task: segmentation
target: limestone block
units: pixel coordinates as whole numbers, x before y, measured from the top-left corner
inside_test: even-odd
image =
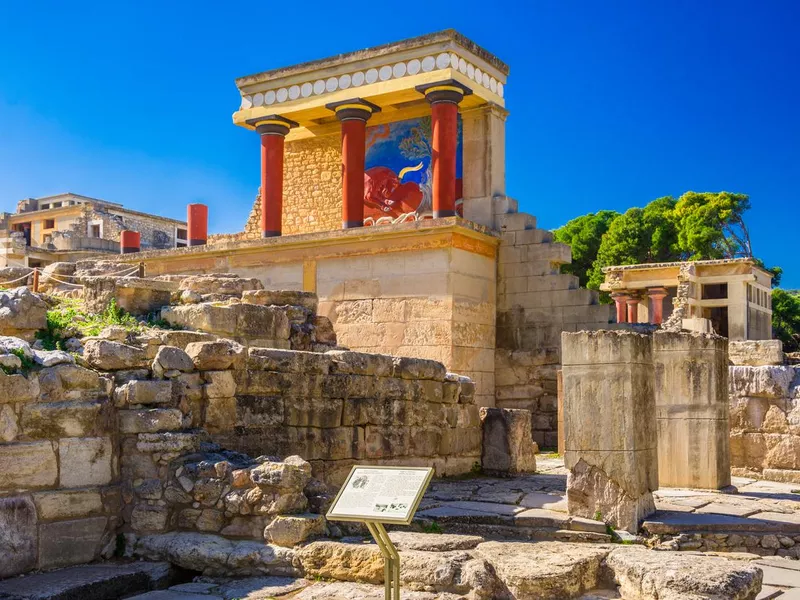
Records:
[[[284,423],[289,426],[312,427],[319,427],[323,428],[338,427],[342,426],[343,399],[325,398],[291,397],[287,396],[284,399]]]
[[[192,275],[182,278],[179,284],[178,289],[182,291],[188,290],[202,295],[211,294],[234,296],[243,296],[245,291],[262,290],[264,285],[256,278],[243,278],[233,273],[210,273],[208,274]]]
[[[325,536],[326,528],[326,521],[324,515],[312,514],[301,514],[297,515],[281,515],[274,518],[264,529],[264,539],[270,543],[285,547],[292,547],[314,537]]]
[[[22,403],[32,401],[38,397],[40,388],[38,379],[34,373],[27,376],[19,374],[14,374],[8,375],[0,369],[0,403]]]
[[[161,372],[172,370],[177,370],[183,372],[189,372],[194,370],[194,365],[192,360],[182,348],[169,346],[161,346],[158,351],[153,362],[153,367],[155,372],[157,365]]]
[[[729,341],[729,359],[731,364],[737,366],[755,366],[782,365],[785,359],[782,340],[761,340]]]
[[[232,431],[237,423],[237,399],[234,397],[210,397],[207,402],[205,416],[205,425],[211,433]]]
[[[166,381],[134,380],[126,383],[115,390],[115,404],[119,407],[124,407],[133,405],[168,404],[172,402],[172,395],[173,387],[171,381]]]
[[[106,485],[112,481],[116,467],[116,460],[111,439],[103,437],[93,438],[64,438],[59,441],[60,486],[66,488],[99,485]]]
[[[101,544],[107,527],[107,518],[103,516],[41,524],[39,530],[38,568],[46,569],[90,562],[98,557],[101,548]]]
[[[99,489],[85,489],[83,490],[58,490],[37,492],[32,495],[40,520],[61,520],[85,517],[102,512],[104,506]]]
[[[0,291],[0,335],[15,336],[32,341],[36,330],[46,329],[47,323],[46,314],[49,306],[39,295],[32,292],[26,287],[19,287],[11,290]]]
[[[203,373],[203,378],[206,382],[204,389],[207,398],[216,398],[231,397],[235,395],[236,391],[236,384],[233,376],[230,371],[207,371]]]
[[[480,415],[483,439],[481,460],[483,471],[491,473],[512,474],[536,471],[536,460],[535,455],[538,451],[538,446],[533,440],[531,434],[531,411],[494,408],[480,408]]]
[[[290,335],[289,321],[285,310],[279,307],[237,303],[223,305],[211,303],[167,307],[162,310],[162,318],[172,324],[188,328],[231,337],[242,340],[253,339],[288,340]]]
[[[34,442],[0,445],[0,489],[29,488],[37,488],[53,486],[57,482],[58,470],[56,457],[51,441]]]
[[[0,442],[5,443],[11,442],[17,437],[19,430],[16,413],[11,405],[5,404],[0,406]]]
[[[756,367],[746,366],[731,366],[729,370],[730,393],[732,396],[745,397],[785,398],[789,396],[789,389],[796,375],[796,369],[790,366],[760,366]]]
[[[633,532],[637,531],[640,520],[655,510],[652,492],[658,485],[657,443],[651,336],[622,331],[597,331],[562,334],[565,449],[565,464],[568,469],[567,495],[570,514],[593,519],[598,512],[615,527]]]
[[[144,410],[122,410],[118,411],[118,419],[119,429],[121,433],[129,434],[136,433],[155,433],[165,431],[174,431],[182,428],[182,423],[183,415],[180,410],[174,409],[148,409]]]
[[[244,347],[237,343],[229,340],[219,340],[221,341],[199,342],[195,342],[189,343],[186,347],[186,352],[191,358],[195,366],[199,370],[224,370],[235,366],[246,356]]]
[[[97,422],[103,406],[98,402],[59,402],[57,403],[43,403],[27,404],[23,407],[21,421],[24,434],[33,439],[52,439],[60,437],[78,437],[92,435],[95,431]]]
[[[152,533],[164,531],[167,526],[169,515],[169,511],[166,507],[146,504],[137,504],[133,509],[131,516],[131,528],[138,533]]]
[[[295,306],[301,306],[312,312],[317,312],[318,298],[316,293],[293,290],[262,290],[246,290],[241,293],[242,301],[246,303],[270,306],[271,305],[284,306],[288,305]]]
[[[380,377],[388,377],[392,376],[394,366],[393,357],[387,355],[335,350],[326,352],[326,355],[332,359],[333,363],[331,367],[332,372],[348,374],[364,375]]]
[[[36,509],[30,497],[26,496],[0,498],[0,578],[10,577],[30,570],[36,567],[38,539]]]
[[[653,352],[656,412],[658,432],[659,484],[663,487],[674,487],[719,489],[730,485],[729,421],[727,339],[713,335],[694,333],[658,331],[653,335]]]
[[[425,379],[439,381],[443,381],[447,372],[444,365],[436,361],[407,357],[395,357],[393,361],[394,365],[393,373],[395,377],[406,379]]]
[[[177,331],[165,331],[160,333],[162,343],[166,346],[176,347],[184,350],[189,343],[196,342],[215,341],[217,337],[212,334],[201,332],[179,330]]]
[[[247,368],[253,370],[275,371],[282,372],[297,372],[317,374],[326,374],[331,370],[332,357],[314,352],[309,352],[268,348],[249,348],[248,353]]]
[[[448,429],[442,431],[441,439],[441,443],[438,454],[444,456],[466,455],[479,457],[481,452],[482,435],[481,428],[465,429],[466,430]]]
[[[129,369],[146,366],[148,362],[145,352],[139,348],[118,342],[100,339],[89,339],[84,345],[84,359],[93,367],[100,370],[116,370]]]

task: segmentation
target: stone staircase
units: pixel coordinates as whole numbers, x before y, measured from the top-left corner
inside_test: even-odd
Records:
[[[561,266],[571,262],[571,251],[568,245],[554,242],[552,232],[536,227],[536,217],[519,211],[517,200],[505,196],[494,198],[494,223],[502,238],[498,256],[497,293],[497,346],[495,363],[496,406],[503,408],[518,408],[530,410],[532,414],[534,440],[542,447],[557,447],[557,405],[556,372],[560,365],[560,338],[562,332],[607,327],[614,319],[611,305],[600,304],[598,292],[580,288],[578,276],[560,273]]]

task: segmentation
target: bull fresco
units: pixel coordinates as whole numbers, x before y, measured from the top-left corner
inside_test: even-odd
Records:
[[[432,152],[431,117],[424,117],[375,126],[367,128],[366,138],[365,189],[365,225],[374,225],[415,220],[432,216]],[[462,158],[462,128],[459,116],[456,162],[456,197],[461,198]],[[456,203],[457,212],[461,215],[461,200]]]

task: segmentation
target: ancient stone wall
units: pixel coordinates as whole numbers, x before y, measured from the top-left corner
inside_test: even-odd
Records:
[[[497,348],[495,354],[496,405],[500,407],[531,410],[534,440],[542,447],[556,448],[558,438],[556,373],[561,362],[560,333],[605,328],[612,320],[612,307],[600,304],[596,292],[580,288],[576,275],[560,274],[560,266],[572,261],[569,246],[553,242],[552,232],[535,228],[536,218],[525,213],[512,212],[495,216],[502,234],[502,241],[499,250],[497,270]]]
[[[102,239],[119,241],[121,231],[128,229],[141,233],[141,249],[160,249],[173,248],[175,244],[175,224],[158,218],[126,211],[120,208],[118,212],[105,205],[86,203],[80,215],[69,228],[76,235],[80,237],[87,237],[89,224],[101,221]]]
[[[118,463],[119,455],[114,417],[110,404],[111,382],[94,371],[71,364],[61,364],[26,373],[5,374],[5,370],[17,370],[19,358],[11,354],[3,355],[4,371],[0,371],[0,578],[34,569],[44,569],[92,561],[110,546],[112,552],[121,501]],[[15,338],[1,338],[7,349]],[[13,347],[31,349],[17,342]]]

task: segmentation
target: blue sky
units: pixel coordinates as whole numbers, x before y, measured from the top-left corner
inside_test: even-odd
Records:
[[[239,106],[234,77],[453,27],[500,57],[512,67],[507,88],[507,190],[525,210],[538,216],[540,227],[553,228],[580,214],[605,208],[623,210],[671,193],[725,190],[750,194],[753,207],[748,216],[755,251],[767,264],[785,267],[784,287],[800,287],[800,252],[796,251],[800,208],[800,5],[789,0],[764,2],[727,1],[538,1],[410,3],[379,2],[353,8],[329,2],[261,3],[181,2],[26,2],[7,0],[0,11],[0,210],[11,210],[22,197],[72,191],[183,219],[187,202],[208,202],[212,231],[239,231],[246,220],[259,183],[259,143],[256,135],[231,125],[231,113]]]

